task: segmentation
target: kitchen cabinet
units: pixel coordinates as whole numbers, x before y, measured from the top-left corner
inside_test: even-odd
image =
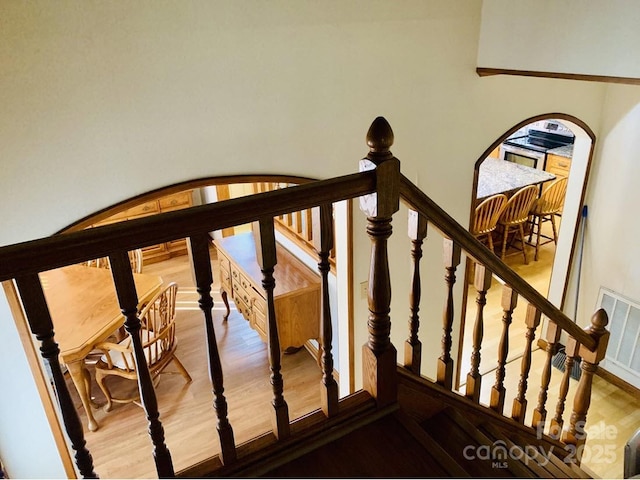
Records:
[[[192,190],[184,191],[164,196],[129,208],[98,222],[93,226],[98,226],[110,224],[122,221],[140,218],[156,214],[187,208],[193,206],[193,199]],[[165,260],[175,256],[183,255],[187,253],[186,238],[173,241],[145,247],[142,249],[143,257],[143,264],[149,264]]]
[[[571,158],[554,154],[549,153],[546,160],[545,169],[547,171],[554,174],[559,177],[568,177],[571,165]]]
[[[280,346],[283,351],[294,351],[302,347],[307,340],[319,338],[320,312],[320,276],[311,269],[279,243],[276,243],[277,264],[274,269],[275,286],[274,293],[274,303]],[[229,314],[229,295],[235,304],[236,308],[265,342],[268,337],[266,292],[262,286],[263,275],[256,258],[255,244],[252,231],[214,240],[219,263],[221,293]]]

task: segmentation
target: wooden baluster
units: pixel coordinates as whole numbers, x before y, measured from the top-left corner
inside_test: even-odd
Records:
[[[512,315],[517,303],[518,294],[508,285],[503,285],[502,303],[503,315],[502,319],[503,325],[503,329],[499,345],[495,384],[493,385],[491,390],[490,407],[501,414],[503,411],[506,391],[504,385],[506,359],[508,354],[509,344],[509,327],[512,321]]]
[[[450,239],[444,237],[443,244],[443,251],[444,263],[446,271],[445,277],[445,281],[447,289],[447,295],[443,315],[443,333],[441,342],[442,348],[442,353],[438,360],[437,371],[437,382],[451,391],[453,382],[453,360],[451,356],[452,340],[451,335],[454,318],[454,307],[453,290],[456,280],[455,274],[457,267],[460,263],[461,255],[461,248]]]
[[[224,392],[223,371],[215,334],[212,315],[212,310],[214,303],[210,293],[213,280],[209,247],[209,239],[208,234],[190,237],[190,256],[196,284],[196,289],[199,294],[198,304],[204,315],[210,376],[212,383],[214,398],[213,407],[216,413],[217,419],[216,427],[218,432],[221,448],[221,457],[223,465],[228,465],[236,461],[237,457],[233,431],[228,419],[228,407]]]
[[[313,241],[313,231],[314,227],[312,217],[313,219],[312,209],[306,209],[305,212],[305,226],[304,239],[310,242]],[[332,224],[333,226],[333,219]]]
[[[604,309],[598,309],[591,318],[591,324],[586,330],[596,341],[596,347],[593,352],[583,345],[579,346],[579,355],[582,359],[581,364],[582,374],[580,378],[574,399],[573,409],[568,430],[563,432],[562,441],[567,444],[573,445],[576,449],[576,458],[580,463],[584,445],[587,439],[587,433],[585,429],[586,420],[591,398],[593,376],[597,369],[600,362],[605,356],[610,334],[606,329],[608,322],[608,317]]]
[[[275,310],[274,298],[275,280],[273,275],[275,265],[277,264],[274,225],[272,218],[264,218],[252,224],[256,248],[256,258],[263,275],[262,284],[266,294],[267,306],[267,344],[271,375],[271,382],[273,390],[273,398],[272,405],[274,409],[272,420],[274,434],[279,440],[290,436],[290,430],[288,406],[283,396],[284,384],[281,372],[281,354]]]
[[[557,350],[557,343],[560,337],[560,330],[556,324],[550,320],[547,325],[546,338],[547,344],[545,348],[546,354],[546,358],[541,377],[541,385],[538,397],[538,403],[533,412],[532,423],[532,427],[537,430],[538,434],[542,434],[544,430],[547,412],[546,409],[546,403],[548,395],[548,388],[550,383],[551,377],[552,360]]]
[[[60,351],[57,343],[55,342],[53,324],[38,274],[32,274],[15,280],[31,331],[40,343],[40,351],[42,356],[49,368],[65,428],[75,454],[75,461],[81,475],[85,478],[99,478],[94,471],[93,459],[86,445],[81,421],[67,388],[66,383],[59,361],[59,355]]]
[[[399,195],[400,173],[399,161],[392,155],[389,149],[393,143],[393,132],[384,117],[376,117],[367,134],[367,142],[371,150],[366,158],[360,161],[360,171],[376,169],[376,193],[360,197],[360,208],[367,216],[367,232],[371,240],[371,248],[368,297],[369,320],[368,325],[368,342],[363,347],[363,388],[375,398],[379,407],[397,402],[397,352],[390,340],[390,330],[391,326],[390,313],[391,289],[387,250],[387,241],[392,231],[391,222],[392,216],[399,208]]]
[[[560,439],[562,434],[562,430],[564,422],[563,417],[566,399],[568,393],[570,382],[571,372],[573,368],[578,351],[579,345],[573,337],[569,337],[565,351],[566,356],[563,375],[559,389],[558,401],[556,405],[556,412],[550,423],[549,435],[556,439]]]
[[[332,338],[333,340],[328,278],[330,268],[329,257],[330,251],[333,246],[333,229],[332,204],[325,204],[312,210],[314,231],[313,242],[319,257],[318,269],[320,272],[322,281],[321,286],[321,363],[323,375],[321,382],[321,407],[327,418],[338,414],[338,386],[333,374]]]
[[[109,255],[112,274],[120,307],[125,319],[125,330],[129,333],[133,349],[139,389],[141,400],[149,425],[149,432],[154,448],[153,454],[157,472],[159,477],[171,477],[175,475],[170,453],[165,443],[164,430],[159,418],[158,404],[142,344],[140,333],[141,322],[137,315],[138,307],[138,299],[128,254],[125,250]]]
[[[296,212],[295,213],[295,222],[296,228],[295,230],[297,234],[301,235],[303,231],[303,226],[302,219],[303,219],[302,215],[302,211],[298,211]]]
[[[411,253],[413,265],[412,280],[412,286],[409,297],[409,304],[411,313],[409,323],[409,338],[405,341],[404,358],[404,366],[415,374],[420,376],[422,345],[418,337],[419,327],[419,312],[421,292],[420,261],[422,257],[422,244],[427,235],[427,226],[428,222],[426,217],[417,211],[409,210],[408,217],[408,234],[412,244],[412,248]]]
[[[473,344],[470,363],[471,365],[466,382],[466,397],[472,399],[475,403],[479,403],[481,388],[482,375],[480,373],[481,350],[484,328],[484,308],[486,304],[486,294],[491,285],[492,277],[492,273],[483,264],[475,263],[474,285],[477,291],[476,303],[477,307],[473,333]]]
[[[526,344],[521,362],[521,374],[518,386],[518,393],[513,402],[512,411],[512,418],[521,423],[524,423],[527,403],[526,397],[526,393],[528,386],[528,377],[531,365],[532,349],[533,340],[535,339],[535,331],[540,323],[541,317],[541,313],[533,304],[528,304],[525,320],[527,328],[526,335]]]

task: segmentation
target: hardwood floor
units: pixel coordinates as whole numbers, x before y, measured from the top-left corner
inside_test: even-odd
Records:
[[[157,391],[161,421],[164,427],[166,443],[171,452],[175,469],[180,470],[219,451],[216,423],[204,344],[204,326],[188,264],[188,258],[184,256],[144,267],[144,272],[161,274],[165,280],[178,282],[178,356],[194,379],[188,386],[179,375],[162,375]],[[225,394],[229,407],[229,418],[238,444],[271,429],[271,390],[266,346],[237,311],[233,310],[227,323],[221,322],[224,309],[219,293],[217,275],[212,294],[214,298],[214,322],[225,375]],[[95,432],[85,432],[88,447],[92,454],[96,471],[102,478],[153,478],[157,476],[152,455],[152,446],[147,431],[148,426],[143,409],[134,404],[116,405],[108,414],[101,409],[93,410],[101,428]],[[596,376],[588,419],[590,431],[584,463],[595,475],[610,478],[622,478],[623,446],[640,424],[640,399]],[[284,393],[292,420],[319,407],[321,373],[315,360],[305,349],[293,354],[283,355]],[[497,283],[490,290],[486,313],[485,341],[482,353],[483,380],[481,402],[488,405],[491,385],[494,381],[497,347],[502,326],[499,299],[502,292]],[[506,378],[507,396],[504,411],[509,412],[517,389],[525,331],[523,319],[518,313],[513,320]],[[553,252],[552,245],[545,245],[539,260],[524,267],[521,255],[508,256],[507,260],[517,272],[538,288],[544,289]],[[534,380],[529,383],[527,424],[536,405],[539,386]],[[533,354],[530,378],[539,379],[544,359],[541,351],[536,349]],[[554,368],[547,409],[553,413],[556,401],[554,396],[561,376]],[[471,295],[466,327],[472,329],[475,312],[475,298]],[[136,388],[115,377],[110,385],[117,391]],[[99,404],[104,404],[104,398],[94,382],[93,395]],[[572,388],[567,403],[569,415],[576,383],[572,379]],[[469,351],[463,355],[463,372],[468,371]],[[76,403],[82,422],[87,420],[77,396]],[[69,381],[70,391],[75,395],[75,390]]]
[[[640,426],[640,397],[615,386],[597,375],[593,383],[593,392],[587,421],[588,437],[582,462],[595,475],[604,478],[623,478],[624,445]],[[495,379],[498,347],[503,326],[500,302],[502,291],[500,283],[494,279],[487,295],[487,304],[484,311],[484,334],[481,353],[481,366],[482,380],[481,403],[488,405],[490,400],[490,391]],[[521,361],[526,343],[524,318],[526,302],[521,300],[514,314],[510,330],[505,382],[507,393],[505,413],[511,412],[513,400],[517,393],[518,383],[520,379]],[[538,261],[533,260],[534,247],[528,247],[529,264],[525,266],[521,252],[513,252],[506,257],[505,261],[514,271],[524,278],[542,294],[547,295],[555,248],[554,244],[550,243],[541,247]],[[534,345],[527,397],[528,405],[525,423],[531,424],[532,412],[536,405],[540,387],[539,383],[545,359],[545,353]],[[465,326],[465,343],[463,347],[461,385],[460,392],[464,391],[465,377],[470,365],[471,342],[476,311],[475,290],[470,284]],[[557,401],[556,394],[563,373],[552,367],[552,377],[546,409],[550,418],[554,415]],[[566,423],[571,414],[577,381],[572,379],[564,416]],[[545,227],[551,228],[548,222]],[[541,334],[537,331],[536,338]]]
[[[194,380],[188,385],[180,375],[162,374],[156,389],[161,420],[165,433],[165,441],[171,453],[175,470],[178,471],[220,451],[204,338],[203,317],[197,303],[198,296],[191,278],[187,255],[143,267],[144,273],[159,273],[164,280],[178,282],[177,317],[178,357]],[[215,330],[223,366],[225,394],[229,410],[228,414],[237,445],[271,429],[272,393],[266,345],[238,312],[233,309],[227,322],[222,321],[225,310],[219,292],[218,279],[213,286]],[[136,404],[114,404],[113,410],[107,414],[101,407],[93,411],[101,427],[95,432],[85,431],[86,440],[93,457],[96,473],[103,478],[157,478],[144,410]],[[321,372],[315,360],[304,348],[295,353],[282,356],[282,372],[284,379],[284,397],[288,404],[290,419],[294,419],[320,407]],[[136,385],[119,378],[108,378],[109,386],[115,392],[135,391]],[[98,404],[104,404],[104,396],[93,380],[92,394]],[[76,394],[76,404],[82,420],[86,425],[86,417]],[[69,380],[70,391],[75,395],[75,390]],[[175,370],[169,365],[168,371]],[[213,261],[216,270],[217,262]]]

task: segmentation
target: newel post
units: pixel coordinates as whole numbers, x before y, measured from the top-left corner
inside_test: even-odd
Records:
[[[568,430],[563,433],[562,439],[564,443],[576,446],[575,458],[581,459],[583,447],[586,442],[587,433],[585,428],[587,413],[590,406],[593,376],[597,369],[599,364],[605,356],[610,334],[606,327],[608,323],[608,317],[605,310],[601,308],[595,312],[591,319],[591,324],[586,330],[596,341],[596,346],[592,352],[582,344],[579,348],[579,355],[582,359],[581,364],[582,372],[575,395],[573,409]]]
[[[393,213],[399,210],[399,196],[400,174],[399,161],[392,154],[389,149],[394,139],[391,127],[383,117],[377,117],[369,129],[366,139],[370,150],[367,156],[360,161],[360,171],[376,170],[376,193],[360,197],[360,208],[367,216],[367,232],[371,240],[370,268],[368,286],[368,341],[363,347],[363,386],[376,400],[379,407],[397,402],[397,352],[390,339],[390,312],[391,290],[387,248],[387,240],[392,232],[391,222]]]

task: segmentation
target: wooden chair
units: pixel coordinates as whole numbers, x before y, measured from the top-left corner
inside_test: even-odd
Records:
[[[176,298],[178,287],[175,282],[171,282],[160,291],[141,311],[139,316],[142,324],[140,331],[143,350],[152,379],[157,380],[159,376],[172,361],[187,383],[191,382],[191,377],[175,354],[177,345],[176,335],[175,312]],[[96,381],[108,400],[104,410],[110,411],[112,407],[112,402],[127,403],[137,400],[138,396],[130,398],[114,398],[107,387],[105,380],[107,376],[116,375],[131,380],[137,380],[133,348],[130,336],[117,343],[105,342],[96,346],[104,353],[95,366],[95,375]]]
[[[525,246],[525,238],[523,225],[529,220],[529,212],[534,201],[536,200],[538,192],[538,186],[530,185],[519,189],[508,201],[498,221],[498,225],[502,225],[503,234],[501,258],[504,260],[506,255],[507,241],[510,229],[514,227],[517,229],[511,244],[515,240],[515,236],[519,234],[519,237],[524,258],[524,263],[528,264]]]
[[[131,265],[133,273],[141,273],[143,266],[143,258],[141,249],[136,249],[128,252]],[[89,260],[83,263],[84,265],[92,267],[110,269],[109,257],[102,257],[97,259]]]
[[[555,221],[555,217],[562,209],[567,187],[568,177],[562,177],[553,181],[545,187],[539,198],[533,204],[530,210],[531,220],[531,232],[529,238],[531,241],[532,234],[536,233],[536,239],[534,260],[538,261],[538,256],[540,244],[540,238],[543,237],[548,240],[541,245],[543,245],[552,241],[557,245],[558,234]],[[553,234],[553,238],[541,234],[542,224],[547,221],[551,222]]]
[[[470,231],[476,238],[480,239],[486,236],[490,250],[494,253],[494,246],[492,236],[494,230],[496,229],[498,220],[505,207],[508,200],[507,196],[503,194],[498,194],[487,198],[478,205],[475,210],[473,221]]]

